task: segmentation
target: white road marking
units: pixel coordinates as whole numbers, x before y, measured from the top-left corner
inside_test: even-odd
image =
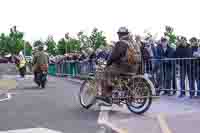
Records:
[[[101,133],[105,133],[106,132],[106,128],[112,129],[114,131],[118,133],[128,133],[128,130],[126,129],[119,128],[113,124],[109,122],[109,111],[112,110],[112,107],[107,107],[101,106],[100,109],[99,117],[98,118],[98,122],[97,122],[101,127],[102,130]]]
[[[0,131],[0,133],[63,133],[58,131],[57,131],[44,128],[31,128],[27,129],[22,129],[14,130],[4,131]]]
[[[105,121],[104,124],[108,127],[112,129],[114,131],[118,133],[128,133],[128,129],[124,128],[119,128],[115,125],[107,121]]]
[[[163,114],[159,114],[157,117],[160,127],[162,131],[162,133],[172,133],[172,132],[169,128],[167,123],[165,119],[165,116]]]
[[[102,124],[106,121],[108,121],[108,114],[111,109],[111,107],[107,107],[101,106],[100,109],[99,117],[98,118],[98,122],[96,123],[101,124]]]
[[[7,97],[8,98],[0,99],[0,102],[7,101],[11,99],[12,97],[11,93],[6,93]]]

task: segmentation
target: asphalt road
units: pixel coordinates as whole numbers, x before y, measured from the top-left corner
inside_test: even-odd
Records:
[[[78,94],[80,84],[69,81],[64,78],[48,77],[47,89],[38,89],[32,80],[32,76],[28,76],[24,81],[16,78],[16,72],[13,71],[14,66],[0,66],[0,78],[4,79],[17,79],[17,87],[16,89],[7,90],[11,93],[12,98],[9,100],[1,101],[6,95],[0,95],[0,129],[0,133],[3,131],[20,129],[39,128],[44,128],[57,131],[64,133],[109,133],[99,126],[101,118],[107,120],[108,132],[110,128],[115,129],[126,129],[130,133],[134,132],[141,133],[187,133],[189,132],[194,133],[199,132],[200,112],[200,98],[194,99],[190,99],[187,97],[183,98],[163,96],[161,98],[154,101],[149,111],[140,116],[130,113],[126,107],[114,107],[107,109],[102,109],[101,112],[95,109],[85,110],[79,105]],[[23,133],[21,132],[8,132],[11,133]],[[0,87],[0,94],[1,94],[2,90]],[[45,132],[51,133],[52,132],[46,131]],[[30,133],[25,131],[23,132]]]
[[[14,93],[11,99],[7,101],[0,102],[0,131],[13,130],[19,129],[34,128],[46,128],[67,133],[93,133],[97,132],[98,128],[97,122],[99,111],[91,110],[87,110],[83,109],[80,105],[77,97],[79,89],[79,84],[74,83],[62,78],[49,77],[48,81],[47,88],[43,90],[37,89],[31,78],[24,80],[20,80],[16,82],[18,82],[18,86],[16,90],[11,90],[10,92]],[[14,75],[13,78],[17,78]]]

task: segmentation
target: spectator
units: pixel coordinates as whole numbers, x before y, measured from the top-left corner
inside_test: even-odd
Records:
[[[98,59],[102,59],[106,60],[108,55],[107,55],[106,51],[107,53],[106,49],[102,50],[103,49],[99,49],[97,53],[96,59],[97,58]]]
[[[161,38],[161,44],[158,45],[157,50],[157,58],[160,59],[159,65],[161,66],[161,70],[159,71],[161,71],[159,75],[159,79],[162,81],[159,81],[159,85],[160,84],[166,89],[163,94],[164,95],[171,95],[170,92],[172,78],[172,66],[170,62],[168,61],[166,61],[163,59],[172,58],[174,57],[174,54],[175,50],[169,46],[168,40],[165,38]],[[164,84],[160,82],[164,81]]]
[[[191,69],[192,67],[191,73],[192,71],[192,75],[191,79],[192,77],[192,81],[191,85],[192,83],[192,88],[195,88],[195,80],[197,84],[197,91],[198,89],[197,96],[200,96],[200,78],[199,74],[200,74],[199,68],[200,64],[200,58],[199,60],[200,54],[200,50],[198,44],[198,39],[196,37],[192,37],[190,40],[190,43],[192,47],[192,53],[194,57],[198,57],[194,59],[193,58],[191,65],[192,65]],[[194,94],[196,93],[191,91],[190,94],[192,96],[196,95]]]
[[[180,37],[180,38],[177,43],[177,47],[175,55],[176,58],[182,58],[179,65],[180,65],[180,82],[181,92],[179,96],[180,97],[184,97],[186,95],[185,90],[185,85],[186,75],[188,76],[189,82],[189,86],[190,90],[194,90],[194,86],[192,84],[193,82],[191,76],[191,61],[189,61],[183,58],[188,58],[192,57],[192,49],[188,46],[187,41],[188,40],[184,37]],[[189,96],[192,97],[192,95]]]
[[[150,79],[153,83],[155,87],[157,90],[156,92],[158,92],[158,89],[159,86],[157,81],[159,80],[158,77],[159,79],[158,71],[159,67],[157,57],[157,50],[156,43],[151,39],[150,38],[146,44],[144,44],[142,52],[144,53],[142,53],[143,55],[143,59],[145,63],[145,68],[146,68],[145,70],[147,71],[144,71],[151,74],[151,78]]]
[[[91,48],[89,48],[88,51],[89,55],[88,59],[89,65],[89,72],[93,73],[95,70],[95,63],[96,65],[95,61],[96,57],[95,51]]]
[[[154,40],[149,40],[144,44],[143,53],[144,51],[143,56],[143,58],[145,62],[145,66],[147,67],[147,73],[152,73],[152,71],[155,65],[155,60],[151,60],[156,58],[154,57],[157,57],[157,53],[155,45],[156,44],[152,41]]]
[[[80,57],[79,56],[79,61],[82,61],[86,59],[87,57],[87,55],[85,51],[82,51],[82,53]]]

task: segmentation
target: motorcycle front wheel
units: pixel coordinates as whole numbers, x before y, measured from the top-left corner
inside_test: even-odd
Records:
[[[86,109],[88,109],[93,105],[96,103],[96,96],[97,92],[96,88],[96,84],[94,80],[85,80],[82,84],[80,88],[79,95],[79,101],[82,107]]]

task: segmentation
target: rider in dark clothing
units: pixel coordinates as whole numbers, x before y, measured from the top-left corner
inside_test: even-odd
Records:
[[[37,80],[36,77],[37,79],[37,74],[40,70],[40,66],[43,65],[47,65],[48,67],[49,62],[49,58],[48,54],[44,52],[44,48],[43,44],[40,44],[38,51],[39,49],[39,51],[34,54],[33,61],[33,68],[34,76],[34,80],[37,84]]]
[[[105,101],[107,102],[105,103],[111,103],[110,97],[112,93],[112,86],[110,85],[111,79],[117,77],[121,74],[125,73],[129,73],[138,72],[139,68],[139,64],[132,65],[128,64],[127,60],[123,60],[124,57],[126,56],[127,50],[129,47],[127,43],[123,42],[124,41],[130,42],[132,45],[132,42],[131,42],[128,29],[124,27],[121,27],[118,32],[119,40],[115,45],[109,58],[107,62],[107,66],[105,72],[105,78],[102,80],[104,80],[102,84],[103,88],[103,95],[107,97],[102,99]],[[135,44],[133,44],[134,46],[136,57],[137,59],[137,54],[140,54],[140,47]]]

